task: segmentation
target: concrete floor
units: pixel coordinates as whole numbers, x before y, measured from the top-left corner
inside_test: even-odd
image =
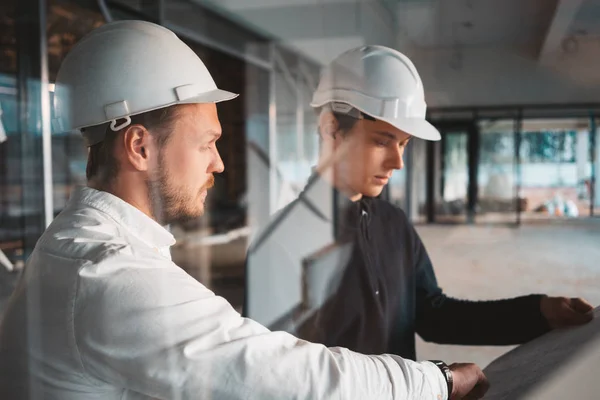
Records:
[[[584,220],[562,220],[531,222],[519,228],[492,226],[421,226],[417,228],[431,256],[440,285],[448,295],[459,298],[479,300],[506,298],[533,293],[584,297],[595,306],[600,304],[600,219]],[[464,361],[476,362],[482,367],[513,347],[488,347],[450,346],[425,343],[419,339],[417,349],[419,359],[442,359],[448,362]]]

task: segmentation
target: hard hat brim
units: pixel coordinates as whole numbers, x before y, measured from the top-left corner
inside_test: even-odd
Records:
[[[439,132],[431,123],[423,119],[415,118],[402,118],[398,119],[380,118],[375,117],[375,118],[383,121],[417,138],[430,141],[438,141],[442,138]]]
[[[215,89],[210,91],[203,93],[197,95],[178,102],[180,104],[208,103],[216,103],[231,100],[239,96],[239,94],[234,93],[227,91],[219,89]]]
[[[214,89],[207,92],[201,93],[182,100],[157,107],[148,109],[145,109],[138,112],[129,114],[119,118],[129,117],[163,108],[180,104],[192,104],[213,103],[217,103],[230,100],[237,98],[239,94],[219,89]],[[76,127],[67,129],[63,128],[54,128],[53,131],[55,133],[74,132],[83,128],[87,128],[104,124],[112,120],[103,120],[103,121],[91,123],[86,123]],[[91,141],[87,138],[89,142],[97,143],[103,140],[103,135],[101,138],[97,136],[95,140]],[[105,127],[101,129],[104,131]]]
[[[348,105],[373,118],[386,122],[399,129],[415,137],[430,141],[439,141],[441,138],[439,131],[425,119],[425,106],[423,102],[422,116],[405,116],[396,118],[383,116],[373,112],[374,107],[370,107],[372,111],[369,111],[368,107],[362,106],[352,101],[348,97],[350,92],[338,90],[334,95],[330,94],[319,96],[315,95],[310,105],[314,108],[319,108],[334,102],[343,103]],[[351,93],[355,96],[358,96],[358,93]],[[375,99],[375,101],[380,103],[380,100]],[[363,99],[368,96],[363,96]],[[375,106],[379,105],[376,102]]]

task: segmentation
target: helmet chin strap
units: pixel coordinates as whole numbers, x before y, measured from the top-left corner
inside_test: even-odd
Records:
[[[326,110],[346,115],[356,119],[364,119],[374,121],[377,119],[346,103],[338,102],[333,101],[322,108]]]
[[[86,143],[86,147],[90,147],[103,141],[109,128],[114,132],[116,132],[130,125],[132,121],[130,117],[128,116],[115,119],[110,121],[110,123],[104,123],[99,125],[88,127],[81,128],[80,131]],[[120,120],[124,120],[120,124],[116,123]]]
[[[110,125],[110,129],[115,132],[120,130],[130,125],[131,123],[131,118],[128,116],[124,117],[119,119],[125,119],[125,121],[120,124],[117,125],[117,121],[116,119],[111,121]]]

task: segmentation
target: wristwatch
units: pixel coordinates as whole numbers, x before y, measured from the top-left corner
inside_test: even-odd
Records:
[[[438,360],[429,360],[438,367],[444,376],[447,384],[448,392],[448,400],[451,397],[453,388],[453,377],[452,372],[446,363],[442,361]]]

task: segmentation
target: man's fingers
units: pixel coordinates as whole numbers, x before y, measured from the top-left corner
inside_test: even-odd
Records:
[[[486,382],[477,384],[462,400],[475,400],[482,399],[489,388],[489,384],[486,379]]]
[[[587,313],[593,310],[594,307],[589,303],[585,300],[581,298],[572,298],[570,301],[571,308],[581,313]]]
[[[581,325],[590,322],[593,318],[593,314],[590,312],[582,312],[576,309],[570,304],[565,303],[561,305],[560,318],[561,321],[560,326],[566,326]]]
[[[589,312],[585,313],[575,312],[576,316],[573,317],[578,323],[583,324],[587,323],[593,320],[593,313]]]
[[[490,387],[490,385],[489,381],[482,371],[482,377],[480,380],[480,381],[477,386],[476,386],[481,393],[482,395],[486,393]]]
[[[471,391],[464,398],[464,400],[475,399],[479,399],[483,398],[485,394],[488,390],[490,385],[488,379],[482,372],[478,381]]]

